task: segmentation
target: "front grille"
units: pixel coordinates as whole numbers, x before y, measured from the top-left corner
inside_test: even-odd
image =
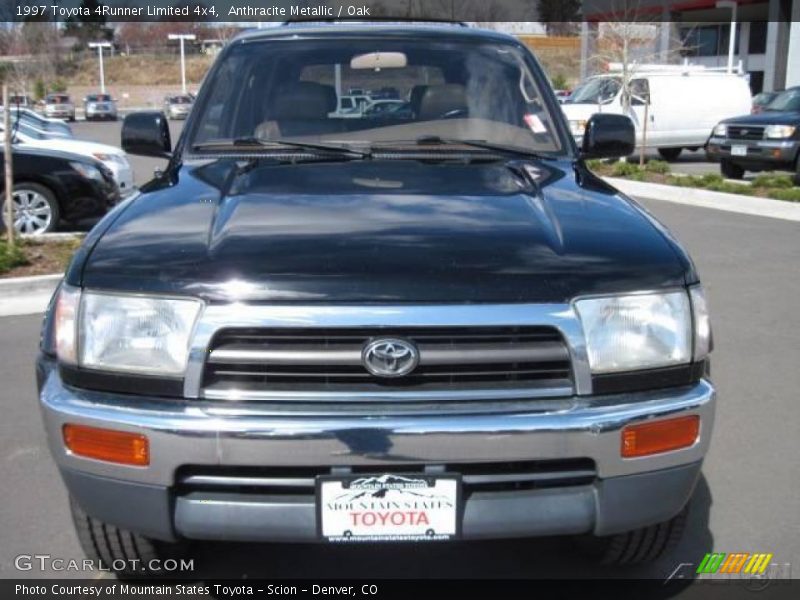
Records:
[[[764,131],[764,127],[760,126],[733,125],[729,125],[727,129],[727,137],[730,139],[753,140],[759,140],[763,139]]]
[[[566,344],[558,331],[550,327],[428,327],[424,328],[293,329],[229,329],[219,332],[212,341],[205,365],[203,387],[205,397],[230,397],[231,392],[325,392],[446,391],[492,389],[552,389],[560,395],[572,392],[571,362]],[[398,378],[385,378],[373,375],[362,365],[362,350],[369,341],[382,337],[403,339],[414,343],[419,352],[419,364],[410,374]]]
[[[328,475],[363,475],[393,473],[400,474],[437,473],[460,474],[465,493],[480,491],[512,491],[526,489],[548,488],[591,484],[596,478],[596,467],[593,460],[586,458],[524,461],[510,461],[502,463],[455,463],[436,465],[414,464],[402,464],[344,467],[211,467],[189,466],[182,467],[176,475],[176,485],[179,494],[197,491],[214,492],[303,495],[314,493],[316,477]]]

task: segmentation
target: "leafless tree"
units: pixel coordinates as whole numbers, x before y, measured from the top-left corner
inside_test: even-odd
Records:
[[[659,49],[659,39],[662,34],[662,27],[671,27],[670,22],[663,22],[658,18],[653,18],[651,12],[643,10],[640,0],[616,0],[611,5],[610,14],[614,17],[598,24],[596,38],[594,42],[595,49],[590,60],[595,71],[607,70],[611,64],[619,65],[619,78],[623,113],[635,119],[632,107],[634,99],[644,104],[645,117],[640,128],[642,136],[640,143],[640,164],[644,163],[644,154],[647,142],[647,114],[649,107],[649,98],[637,97],[632,85],[642,70],[642,66],[652,63],[665,64],[678,61],[683,55],[686,49],[684,41],[669,30],[667,49]]]

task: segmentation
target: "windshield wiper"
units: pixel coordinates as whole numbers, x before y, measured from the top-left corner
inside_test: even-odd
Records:
[[[532,158],[549,160],[554,157],[524,148],[492,143],[481,140],[468,140],[453,138],[445,138],[435,135],[428,135],[419,137],[415,141],[416,145],[420,146],[431,145],[458,145],[482,149],[513,157]]]
[[[350,157],[356,159],[365,159],[370,157],[370,153],[365,151],[356,150],[343,146],[328,144],[308,142],[299,142],[280,139],[276,140],[265,140],[254,137],[243,137],[234,139],[220,140],[215,140],[194,144],[192,150],[226,147],[250,147],[277,148],[286,147],[321,151],[338,155],[344,157]]]

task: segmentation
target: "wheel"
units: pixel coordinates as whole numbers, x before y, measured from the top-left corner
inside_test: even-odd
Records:
[[[720,167],[721,173],[725,178],[732,179],[741,179],[744,177],[745,169],[739,165],[732,163],[730,160],[724,159],[720,163]]]
[[[15,184],[12,198],[14,210],[14,228],[18,234],[37,235],[53,231],[58,224],[60,212],[58,203],[53,193],[47,188],[39,184],[30,182],[22,182]],[[5,202],[1,202],[0,223],[5,216]]]
[[[682,152],[682,148],[659,148],[658,151],[659,155],[665,160],[669,161],[673,161],[677,159]]]
[[[71,514],[80,545],[87,557],[97,563],[102,562],[103,568],[113,570],[118,576],[130,578],[158,576],[164,573],[161,569],[166,559],[179,559],[187,554],[187,546],[183,544],[173,544],[157,541],[103,522],[86,514],[74,499],[70,497]],[[152,561],[160,561],[152,571],[148,566]]]
[[[678,515],[667,521],[632,531],[604,537],[588,536],[577,538],[578,547],[584,553],[601,564],[619,566],[645,563],[654,561],[671,550],[678,544],[685,528],[689,507],[688,503]]]

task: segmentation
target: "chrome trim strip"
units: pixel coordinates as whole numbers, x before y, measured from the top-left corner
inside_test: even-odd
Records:
[[[232,487],[245,486],[262,487],[313,488],[315,484],[315,478],[268,477],[226,476],[195,475],[181,478],[180,483],[184,485]]]
[[[309,489],[313,489],[315,485],[315,478],[246,476],[226,475],[190,475],[180,479],[180,484],[190,486],[240,487],[241,486]],[[530,482],[539,482],[596,477],[596,470],[568,470],[545,472],[530,472],[486,474],[468,474],[462,475],[462,481],[469,485],[485,485],[501,483]],[[456,468],[449,471],[443,468],[442,473],[453,472],[459,472]],[[376,471],[380,471],[380,467],[376,467]]]
[[[311,417],[285,412],[279,415],[264,413],[257,403],[236,403],[231,414],[220,414],[208,403],[78,390],[64,385],[54,368],[47,376],[39,397],[51,452],[60,467],[111,478],[165,486],[174,485],[176,470],[185,465],[267,466],[282,467],[314,466],[349,467],[416,463],[433,464],[586,458],[593,460],[600,478],[664,469],[701,460],[708,450],[714,418],[715,390],[705,379],[693,386],[641,392],[566,399],[558,403],[571,405],[541,412],[533,402],[514,412],[474,414],[393,414],[390,410],[363,415],[338,415],[329,403],[329,413]],[[151,463],[146,467],[133,467],[78,457],[64,450],[61,431],[66,422],[140,433],[149,437]],[[631,423],[694,414],[701,418],[700,436],[692,447],[645,457],[624,460],[620,455],[620,429]]]
[[[542,342],[536,343],[522,342],[511,344],[491,343],[461,344],[439,347],[425,343],[417,343],[420,355],[420,365],[461,365],[465,364],[556,361],[569,359],[569,355],[563,344],[556,342]],[[210,352],[208,361],[215,364],[234,364],[241,363],[256,364],[360,366],[362,362],[362,345],[351,345],[338,348],[326,348],[317,346],[306,348],[284,345],[271,344],[267,347],[255,349],[233,344],[216,348]]]
[[[299,305],[255,305],[234,303],[226,305],[206,305],[198,321],[192,338],[184,384],[184,397],[189,398],[200,398],[203,370],[211,340],[216,332],[224,328],[269,327],[281,328],[430,327],[550,326],[559,330],[564,338],[570,354],[576,394],[589,395],[592,391],[591,374],[582,326],[571,304],[416,305],[365,305],[361,306]],[[317,398],[326,398],[322,393]]]
[[[411,392],[398,390],[384,391],[339,392],[335,391],[279,391],[271,390],[243,392],[239,390],[230,390],[207,388],[201,391],[201,397],[210,400],[234,401],[251,400],[270,402],[328,402],[397,402],[401,401],[420,403],[442,401],[481,401],[516,400],[546,398],[559,398],[570,396],[573,392],[572,387],[560,387],[532,388],[525,387],[502,389],[498,388],[453,390],[416,390]]]

